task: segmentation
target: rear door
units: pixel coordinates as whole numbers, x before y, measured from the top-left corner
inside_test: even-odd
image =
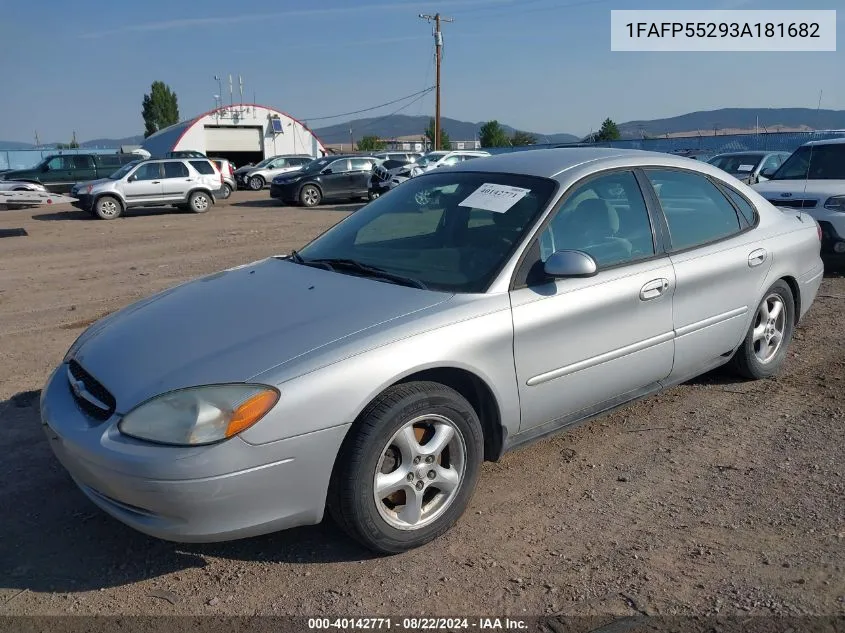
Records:
[[[736,191],[701,174],[683,170],[662,168],[643,170],[654,189],[648,193],[656,197],[668,230],[668,248],[676,279],[673,303],[673,322],[675,333],[675,359],[669,381],[686,380],[717,364],[741,343],[756,309],[773,257],[764,247],[754,228],[758,220],[752,206]]]
[[[372,174],[374,165],[374,161],[363,158],[352,158],[350,161],[350,179],[351,195],[356,196],[365,196],[368,194],[370,178]]]
[[[149,204],[161,202],[163,188],[162,184],[161,163],[154,162],[152,163],[141,163],[127,178],[123,185],[123,194],[129,204]]]
[[[97,169],[92,155],[71,155],[73,177],[74,183],[97,179]]]
[[[162,196],[163,201],[172,202],[178,202],[184,200],[190,187],[192,180],[190,173],[186,165],[181,160],[163,161]]]

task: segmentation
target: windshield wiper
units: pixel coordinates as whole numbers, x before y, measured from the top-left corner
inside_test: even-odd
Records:
[[[292,250],[289,257],[292,262],[299,264],[304,264],[305,262],[303,259],[296,250]]]
[[[342,258],[322,258],[305,260],[300,257],[301,263],[305,265],[310,265],[322,267],[331,270],[343,269],[350,270],[366,275],[404,285],[415,287],[426,290],[427,286],[421,281],[417,279],[399,274],[387,271],[383,269],[365,264],[352,259]]]

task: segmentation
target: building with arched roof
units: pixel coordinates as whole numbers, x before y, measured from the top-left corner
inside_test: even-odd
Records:
[[[238,165],[257,162],[265,158],[282,154],[307,154],[318,158],[326,152],[324,146],[307,126],[286,113],[264,106],[252,104],[236,104],[221,107],[158,131],[144,140],[142,147],[154,157],[177,151],[197,151],[212,157],[226,158]]]

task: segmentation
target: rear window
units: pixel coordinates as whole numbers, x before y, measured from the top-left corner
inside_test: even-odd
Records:
[[[191,166],[195,168],[200,174],[207,175],[215,175],[215,169],[209,161],[205,160],[192,160],[188,162],[190,162]]]

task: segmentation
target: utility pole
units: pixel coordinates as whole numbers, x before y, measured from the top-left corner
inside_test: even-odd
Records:
[[[440,141],[440,122],[441,104],[440,100],[441,78],[441,71],[442,49],[443,41],[441,29],[441,22],[454,22],[453,18],[442,17],[439,12],[434,15],[423,14],[419,14],[419,18],[426,20],[428,22],[434,20],[435,24],[434,35],[435,45],[436,85],[434,132],[433,147],[435,151],[439,149]]]
[[[354,152],[354,142],[353,129],[350,127],[349,131],[350,135],[350,152]]]

